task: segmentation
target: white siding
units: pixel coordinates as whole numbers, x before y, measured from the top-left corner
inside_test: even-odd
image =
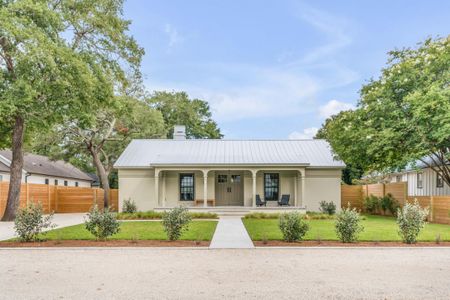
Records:
[[[49,184],[54,186],[54,182],[56,178],[58,181],[58,185],[63,186],[64,186],[64,181],[67,180],[68,182],[68,186],[74,187],[77,185],[74,183],[78,182],[80,188],[81,187],[91,187],[91,182],[89,181],[71,179],[59,177],[53,177],[42,175],[32,174],[34,175],[28,176],[25,180],[25,175],[22,175],[22,183],[26,183],[25,182],[26,179],[27,183],[38,184],[45,184],[45,179],[49,179]],[[10,177],[9,173],[0,172],[1,177],[2,175],[2,181],[10,182]]]
[[[444,186],[439,188],[436,186],[437,176],[436,172],[428,168],[426,168],[419,171],[414,171],[402,174],[402,182],[408,181],[408,196],[432,196],[450,195],[450,188],[444,181]],[[420,171],[423,175],[422,180],[422,188],[417,188],[417,175]],[[389,182],[396,182],[396,175],[391,175]]]

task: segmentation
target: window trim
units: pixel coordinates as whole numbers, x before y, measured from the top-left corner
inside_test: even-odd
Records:
[[[436,175],[436,188],[443,188],[444,186],[444,181],[442,175],[440,173],[436,173],[437,177]],[[439,179],[440,177],[440,181]]]
[[[416,176],[416,180],[417,188],[419,189],[423,189],[423,173],[421,172],[419,174],[418,172]],[[420,181],[419,179],[420,176]]]
[[[194,201],[195,199],[195,173],[179,173],[179,201]],[[192,200],[188,199],[182,199],[181,194],[182,196],[181,188],[182,190],[182,180],[183,176],[192,176]]]
[[[267,201],[278,201],[280,196],[280,174],[278,173],[265,173],[263,174],[264,196],[264,200]],[[266,197],[266,189],[268,188],[266,185],[266,175],[276,175],[278,180],[277,179],[277,184],[276,188],[277,190],[277,194],[275,199],[269,198]]]

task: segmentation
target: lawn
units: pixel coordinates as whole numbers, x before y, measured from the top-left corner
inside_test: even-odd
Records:
[[[162,226],[161,222],[153,221],[140,221],[138,222],[121,222],[120,232],[108,239],[112,240],[166,240],[167,238]],[[80,224],[49,231],[43,238],[49,240],[95,240],[95,237],[86,230],[84,224]],[[189,224],[189,230],[183,233],[180,240],[193,240],[210,241],[214,233],[217,223],[216,221],[194,221]]]
[[[364,216],[365,220],[361,221],[364,227],[364,231],[359,236],[359,241],[402,241],[397,233],[398,229],[395,218],[379,216]],[[244,224],[252,240],[261,240],[265,237],[269,240],[282,240],[282,235],[278,227],[278,219],[243,219]],[[310,229],[306,235],[305,240],[334,240],[338,240],[334,228],[334,220],[307,220],[310,225]],[[450,241],[450,226],[439,224],[427,224],[419,236],[419,241],[435,241],[437,235],[440,234],[441,241]]]

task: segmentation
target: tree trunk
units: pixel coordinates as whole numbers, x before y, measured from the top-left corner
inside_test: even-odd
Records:
[[[19,206],[22,176],[23,164],[23,147],[24,125],[24,119],[18,115],[15,120],[15,124],[13,129],[12,140],[12,161],[10,167],[10,178],[8,195],[6,207],[5,212],[1,220],[4,221],[13,221],[15,218],[18,206]]]
[[[91,154],[93,159],[93,162],[100,180],[102,187],[104,190],[104,206],[105,208],[109,206],[110,193],[110,189],[109,184],[108,175],[100,159],[98,153],[94,150],[96,149],[90,149]]]

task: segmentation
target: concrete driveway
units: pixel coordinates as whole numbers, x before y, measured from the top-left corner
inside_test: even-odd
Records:
[[[155,299],[347,299],[450,299],[450,248],[377,248],[342,248],[338,249],[322,248],[287,249],[228,249],[212,250],[137,248],[119,249],[115,248],[92,249],[34,249],[0,250],[0,263],[2,270],[0,282],[2,298],[15,299],[134,299],[138,298]]]
[[[55,214],[53,218],[52,222],[58,226],[54,228],[58,228],[70,226],[82,223],[84,222],[85,213],[68,213],[66,214]],[[0,241],[10,239],[15,237],[14,222],[0,222]]]

